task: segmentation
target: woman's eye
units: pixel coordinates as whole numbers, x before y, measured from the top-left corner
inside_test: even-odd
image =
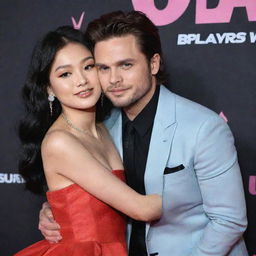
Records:
[[[62,73],[60,76],[60,77],[65,78],[70,76],[72,74],[69,72],[64,72],[66,73]]]
[[[86,66],[83,68],[86,70],[88,70],[92,69],[96,66],[93,64],[91,64]]]

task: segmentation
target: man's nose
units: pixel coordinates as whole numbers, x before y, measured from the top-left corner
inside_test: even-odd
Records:
[[[118,70],[114,69],[112,69],[110,73],[110,83],[114,85],[114,84],[118,84],[122,79],[120,73],[119,74]]]

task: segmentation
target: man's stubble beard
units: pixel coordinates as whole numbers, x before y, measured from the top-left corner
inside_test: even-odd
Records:
[[[151,79],[151,75],[149,75],[147,79],[148,86],[146,91],[141,94],[140,93],[137,97],[136,94],[131,96],[127,101],[122,103],[121,101],[120,103],[117,101],[115,102],[110,99],[112,98],[107,96],[109,95],[105,94],[105,95],[112,103],[115,106],[113,107],[122,108],[130,108],[137,104],[151,89],[153,85],[153,83]]]

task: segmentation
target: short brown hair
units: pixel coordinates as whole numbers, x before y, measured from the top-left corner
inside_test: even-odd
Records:
[[[158,29],[148,17],[144,13],[137,11],[133,11],[125,13],[122,11],[117,11],[103,15],[99,18],[89,23],[88,28],[87,26],[86,34],[93,44],[94,45],[98,42],[108,39],[112,37],[119,37],[130,34],[134,35],[136,38],[140,47],[141,51],[146,57],[149,62],[156,52],[161,56],[160,69],[156,75],[157,83],[159,84],[165,81],[166,75],[164,71],[161,42],[159,34]]]

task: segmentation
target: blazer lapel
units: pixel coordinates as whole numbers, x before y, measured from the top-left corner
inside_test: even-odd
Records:
[[[174,94],[167,89],[161,85],[158,104],[152,132],[149,150],[144,178],[146,194],[157,194],[162,195],[163,187],[163,173],[170,154],[172,140],[176,128],[175,107],[175,98]],[[110,118],[104,122],[107,128],[108,129],[116,147],[120,154],[121,158],[123,158],[122,138],[122,118],[121,111],[117,109],[113,109]],[[127,236],[127,240],[129,240],[131,229],[130,225],[128,224]],[[150,226],[148,223],[146,226],[146,236]]]
[[[170,154],[171,146],[176,127],[175,104],[175,98],[174,94],[167,89],[161,85],[158,104],[152,132],[149,150],[144,178],[146,194],[157,194],[162,195],[163,189],[163,173],[167,163]],[[148,233],[149,227],[149,223],[146,226],[146,234]]]

